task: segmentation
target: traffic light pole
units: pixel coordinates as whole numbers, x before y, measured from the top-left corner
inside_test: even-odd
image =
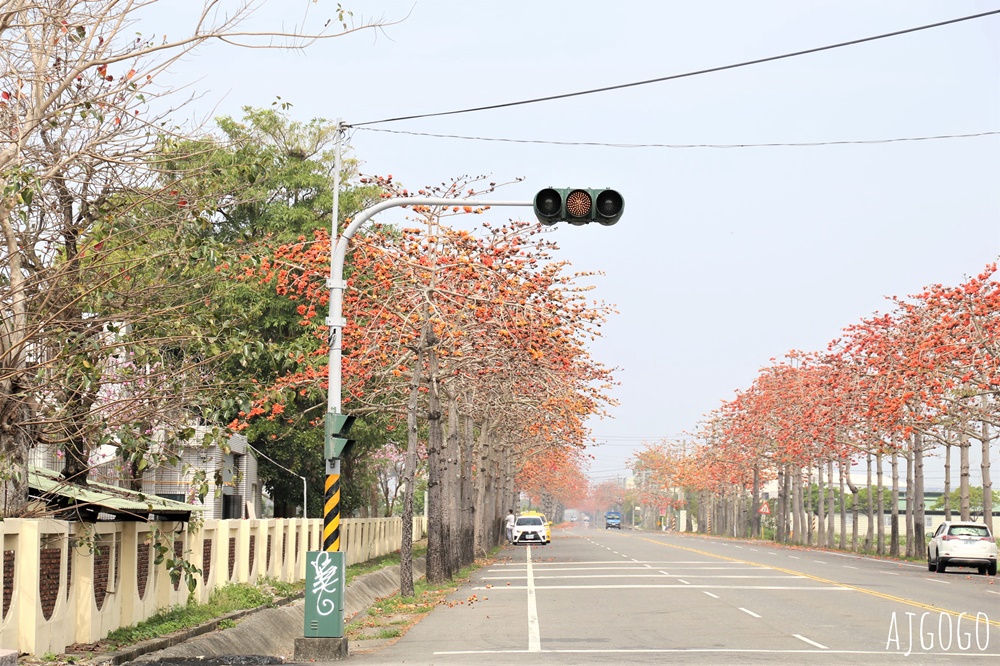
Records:
[[[322,551],[307,553],[305,628],[304,637],[295,641],[296,660],[320,660],[347,657],[347,641],[343,635],[345,568],[344,553],[340,553],[340,464],[343,453],[350,444],[347,433],[354,418],[342,414],[342,345],[345,322],[343,308],[345,284],[343,275],[346,253],[351,239],[363,225],[380,212],[397,207],[418,206],[533,207],[540,222],[548,226],[563,221],[578,225],[595,221],[606,226],[614,225],[623,213],[624,199],[615,190],[545,189],[532,201],[487,201],[431,197],[390,198],[359,212],[338,237],[340,175],[342,163],[342,138],[348,126],[338,119],[336,130],[331,233],[331,264],[327,286],[330,290],[329,315],[326,321],[329,331],[328,401],[325,424],[324,455],[326,462]]]
[[[307,598],[305,637],[295,642],[295,658],[335,657],[347,655],[347,642],[343,635],[343,609],[339,607],[340,621],[326,621],[320,608],[334,608],[332,599],[343,598],[343,568],[346,564],[340,551],[340,457],[327,457],[324,502],[322,552],[307,554],[306,584]],[[342,136],[347,126],[342,121],[338,121],[335,149],[335,164],[333,190],[333,215],[331,237],[331,266],[327,285],[330,290],[329,315],[326,321],[329,331],[330,346],[328,376],[328,394],[326,439],[344,434],[330,423],[342,422],[342,356],[343,331],[346,321],[343,316],[344,278],[344,263],[350,240],[359,229],[375,215],[391,208],[411,206],[465,206],[488,207],[506,206],[532,207],[533,201],[487,201],[430,197],[390,198],[366,209],[354,217],[338,237],[339,198]],[[341,570],[338,579],[336,573],[338,566]],[[325,451],[333,449],[325,443]]]

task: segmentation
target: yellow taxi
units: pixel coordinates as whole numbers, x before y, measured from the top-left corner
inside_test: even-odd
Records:
[[[524,511],[519,514],[522,516],[536,516],[541,518],[545,528],[546,544],[551,542],[551,528],[552,522],[547,519],[543,513],[536,511]]]

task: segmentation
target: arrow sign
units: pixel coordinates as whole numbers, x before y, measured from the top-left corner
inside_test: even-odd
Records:
[[[769,515],[771,513],[770,511],[769,506],[766,502],[761,504],[761,506],[758,511],[759,514]]]

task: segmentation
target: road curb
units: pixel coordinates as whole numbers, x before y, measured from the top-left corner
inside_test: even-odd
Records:
[[[304,635],[304,598],[300,595],[279,600],[269,607],[238,611],[191,628],[139,643],[120,650],[89,658],[88,662],[94,666],[116,666],[132,662],[141,663],[176,657],[196,657],[209,658],[230,655],[253,655],[291,658],[294,652],[294,638]],[[349,583],[345,592],[345,622],[372,605],[375,601],[399,593],[399,566],[395,565],[356,578]],[[416,580],[425,576],[425,557],[413,562],[413,576]],[[218,624],[225,620],[234,621],[246,618],[234,627],[218,631]]]

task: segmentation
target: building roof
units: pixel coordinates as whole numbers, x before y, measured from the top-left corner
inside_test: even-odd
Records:
[[[39,467],[29,466],[29,486],[31,495],[45,502],[61,519],[95,521],[100,514],[112,514],[115,520],[147,520],[157,517],[185,521],[189,520],[192,511],[201,511],[205,508],[107,484],[90,481],[84,486],[68,482],[57,472]]]

